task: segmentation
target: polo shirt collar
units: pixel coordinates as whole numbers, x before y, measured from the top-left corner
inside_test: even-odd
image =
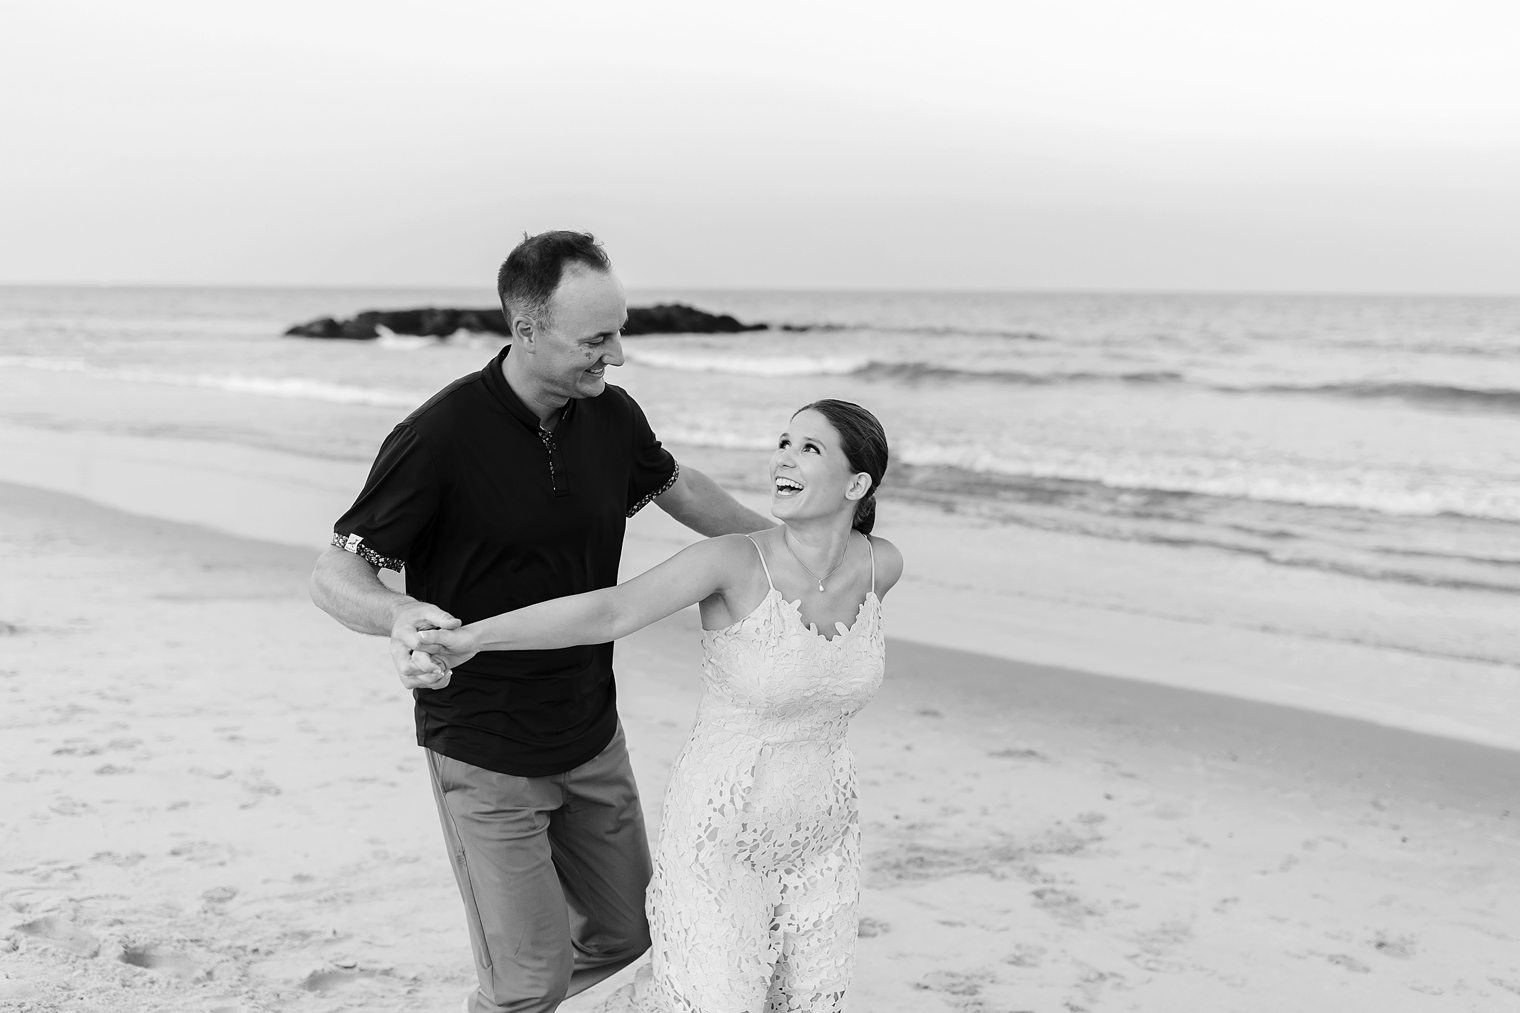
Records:
[[[537,433],[541,429],[538,417],[522,400],[506,380],[504,373],[504,363],[513,346],[507,343],[482,372],[483,384],[497,402],[526,427]],[[559,426],[563,426],[573,414],[576,400],[572,397],[561,410]]]

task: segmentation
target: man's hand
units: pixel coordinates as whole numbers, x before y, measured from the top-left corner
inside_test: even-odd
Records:
[[[397,609],[391,631],[391,654],[402,685],[408,689],[439,689],[448,685],[453,667],[445,662],[436,662],[426,653],[419,651],[423,643],[419,638],[422,630],[456,630],[461,624],[460,620],[432,604],[421,602],[412,602]]]

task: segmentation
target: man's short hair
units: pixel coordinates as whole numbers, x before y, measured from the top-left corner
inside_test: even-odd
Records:
[[[525,233],[523,241],[510,253],[498,271],[497,290],[509,329],[514,315],[529,316],[541,325],[548,325],[550,301],[562,278],[566,265],[579,264],[591,269],[605,272],[611,269],[610,260],[600,243],[589,233],[559,230],[530,236]]]

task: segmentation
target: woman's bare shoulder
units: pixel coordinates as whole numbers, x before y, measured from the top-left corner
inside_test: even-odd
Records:
[[[682,549],[682,554],[693,558],[693,562],[711,570],[715,569],[730,575],[742,572],[746,563],[753,562],[757,559],[756,546],[746,534],[725,534],[702,539]]]
[[[723,629],[754,610],[768,583],[762,572],[762,556],[757,550],[757,544],[746,534],[727,534],[709,538],[698,544],[705,548],[707,565],[716,573],[716,592],[702,603],[701,612],[704,629]],[[763,542],[761,534],[756,532],[755,539]]]
[[[878,597],[883,597],[901,578],[904,568],[904,558],[900,550],[891,542],[884,538],[874,535],[868,535],[876,562],[876,581]]]
[[[710,545],[712,552],[726,556],[736,556],[742,554],[754,555],[756,551],[756,540],[763,540],[763,533],[757,532],[752,534],[743,534],[737,533],[714,536],[703,540]]]

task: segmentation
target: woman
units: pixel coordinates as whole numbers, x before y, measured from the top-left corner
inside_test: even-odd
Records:
[[[705,540],[617,587],[548,601],[448,631],[426,631],[424,648],[440,667],[458,665],[480,650],[545,649],[615,640],[693,603],[701,603],[705,691],[693,730],[670,774],[647,902],[652,934],[652,965],[610,1000],[606,1009],[791,1013],[838,1010],[852,971],[859,888],[859,833],[854,764],[844,740],[848,721],[879,687],[885,664],[879,601],[901,576],[902,556],[891,543],[871,536],[877,491],[889,457],[884,432],[874,415],[853,403],[824,399],[795,413],[771,460],[772,512],[783,524],[765,531]]]

